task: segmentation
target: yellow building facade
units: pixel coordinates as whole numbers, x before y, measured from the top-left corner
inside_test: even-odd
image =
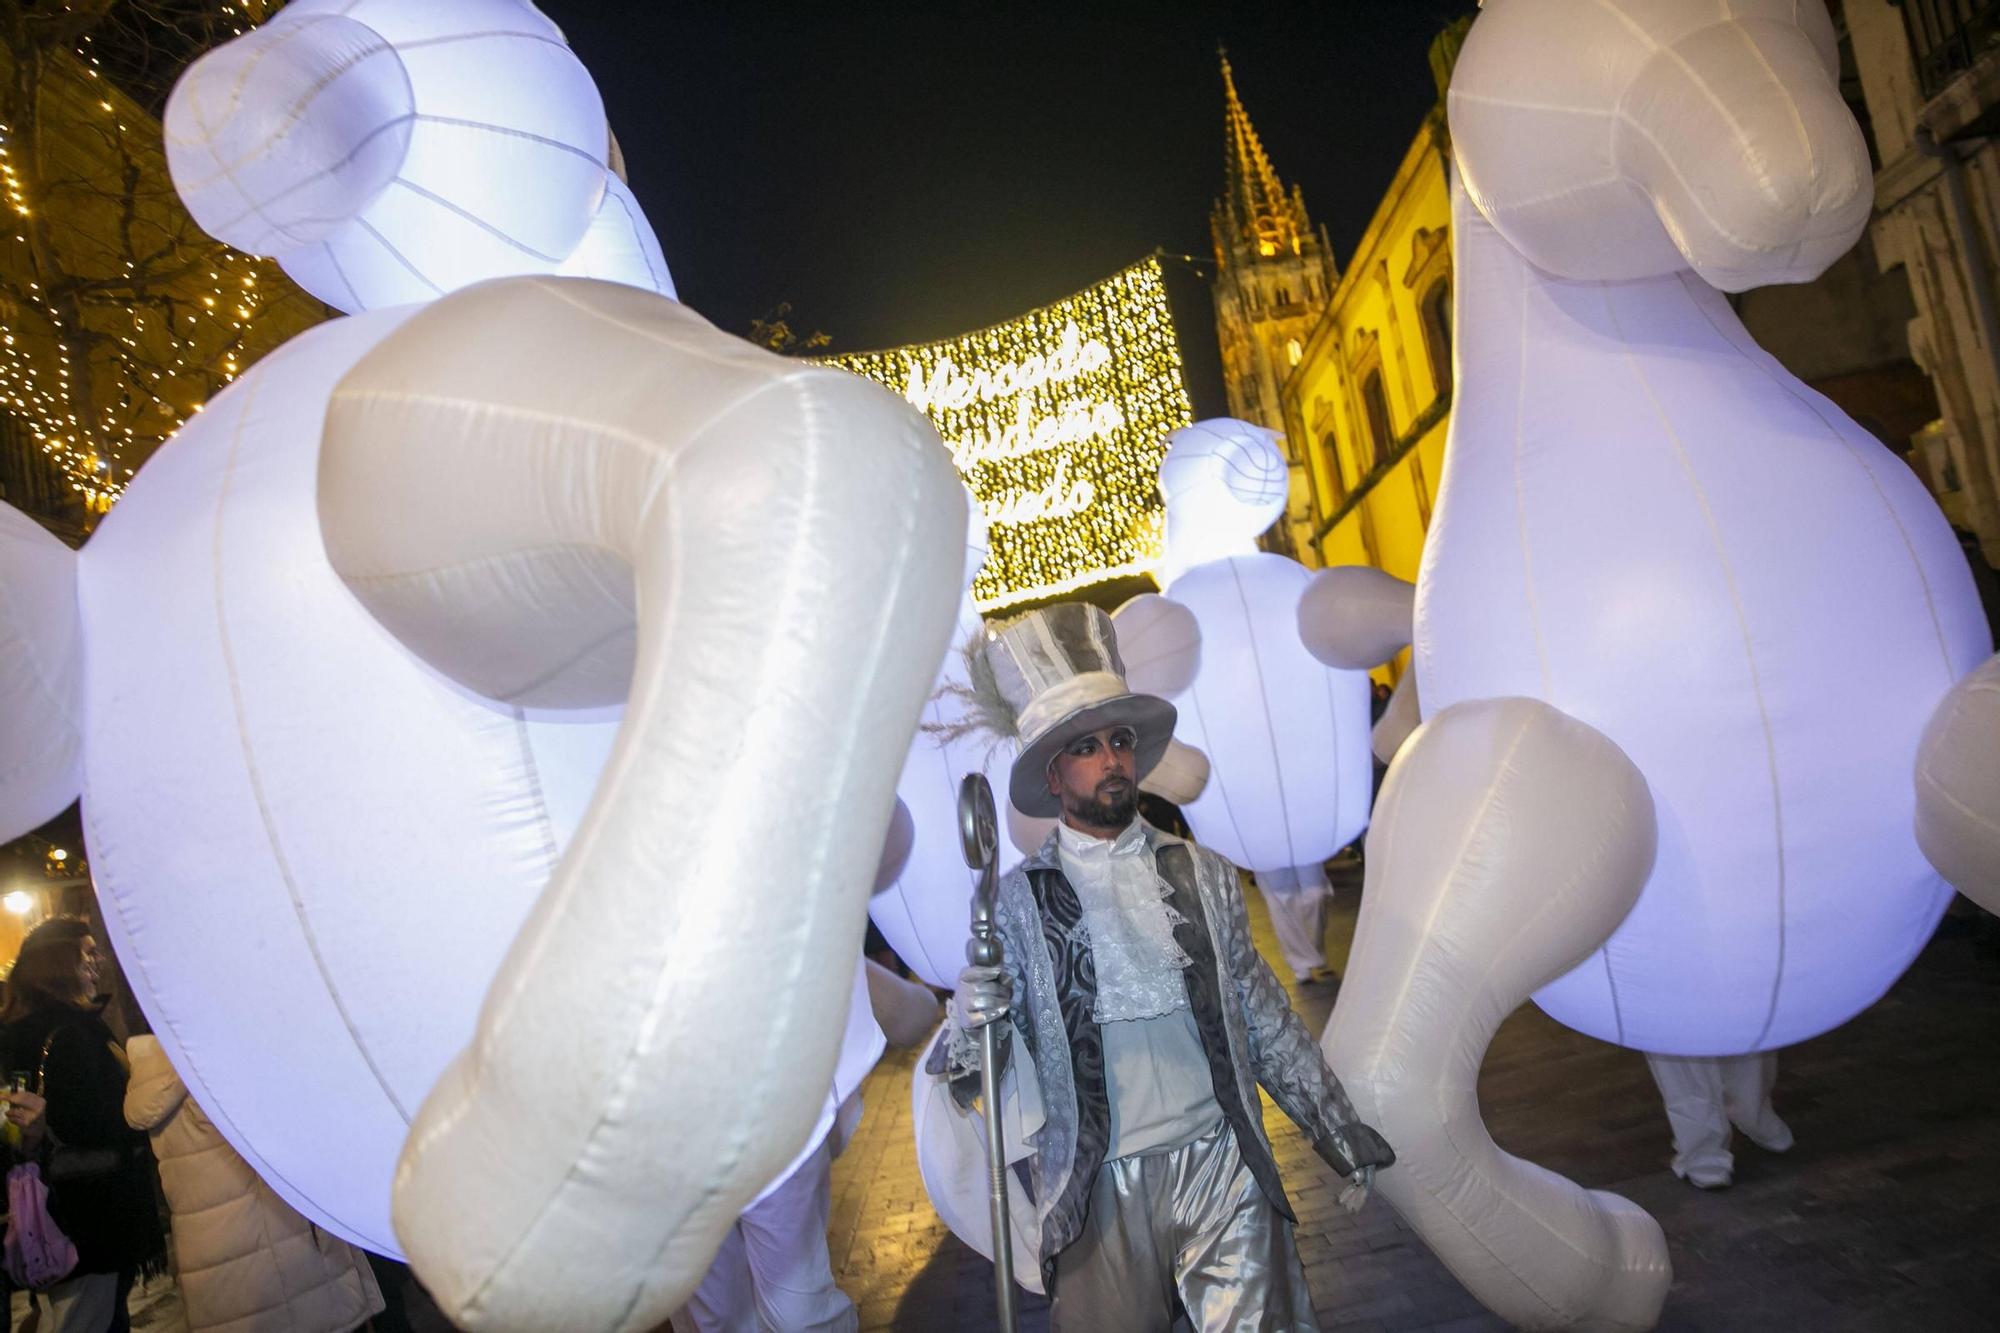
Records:
[[[1305,460],[1309,493],[1304,515],[1291,515],[1290,548],[1308,565],[1367,564],[1414,581],[1440,482],[1452,392],[1452,263],[1449,229],[1449,144],[1442,107],[1428,116],[1405,156],[1282,390],[1283,426],[1294,455]]]

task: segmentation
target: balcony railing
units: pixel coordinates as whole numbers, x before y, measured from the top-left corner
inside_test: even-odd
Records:
[[[1926,98],[1936,97],[1952,80],[1972,67],[1983,55],[2000,48],[2000,0],[1901,0],[1921,87]]]

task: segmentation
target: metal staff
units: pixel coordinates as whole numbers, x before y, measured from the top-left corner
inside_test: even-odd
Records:
[[[996,866],[997,818],[994,799],[986,776],[975,771],[962,780],[958,805],[963,854],[968,867],[980,872],[971,907],[971,936],[966,949],[967,961],[975,966],[999,968],[1005,954],[995,919],[998,887]],[[981,1086],[985,1112],[997,1314],[1000,1330],[1011,1333],[1017,1328],[1010,1211],[1007,1196],[1005,1149],[999,1088],[1000,1019],[981,1026]]]

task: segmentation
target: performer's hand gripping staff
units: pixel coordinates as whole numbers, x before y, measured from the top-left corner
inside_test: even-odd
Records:
[[[998,1326],[1006,1333],[1016,1330],[1015,1297],[1006,1178],[1006,1162],[999,1090],[999,1054],[1008,1029],[1001,1021],[1010,1011],[1012,984],[1003,967],[1003,946],[995,919],[997,899],[997,819],[995,802],[986,776],[975,772],[963,778],[958,806],[963,850],[967,865],[980,873],[971,908],[971,936],[966,949],[968,965],[961,973],[954,997],[963,1022],[979,1034],[981,1061],[981,1091],[985,1111]]]

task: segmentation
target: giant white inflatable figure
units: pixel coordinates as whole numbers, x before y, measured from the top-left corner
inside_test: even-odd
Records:
[[[167,118],[180,126],[211,81],[238,91],[195,117],[249,216],[323,229],[342,206],[367,243],[414,260],[437,219],[385,205],[394,191],[513,237],[514,212],[568,198],[574,225],[529,230],[534,268],[623,272],[642,286],[541,275],[486,282],[465,250],[420,284],[431,305],[373,310],[311,329],[255,366],[162,448],[77,557],[0,507],[0,833],[26,829],[80,793],[104,914],[127,974],[176,1066],[237,1148],[303,1213],[347,1238],[408,1258],[453,1321],[472,1329],[655,1327],[699,1279],[724,1231],[821,1126],[855,982],[863,915],[907,741],[949,630],[965,505],[950,459],[922,418],[866,381],[752,349],[662,296],[645,219],[604,181],[602,116],[572,55],[524,2],[320,5],[304,0],[193,69]],[[446,51],[502,130],[454,143],[457,193],[429,171],[424,124],[480,119],[473,102],[429,102]],[[417,116],[402,158],[374,155],[408,110],[398,80],[346,83],[401,60]],[[320,192],[351,161],[391,180],[373,200]],[[316,244],[366,294],[343,223]],[[540,172],[521,149],[597,117]],[[297,140],[311,151],[275,179],[257,174]],[[168,145],[178,179],[199,181],[180,142]]]
[[[1425,723],[1404,746],[1381,794],[1351,968],[1324,1045],[1361,1111],[1398,1145],[1399,1163],[1377,1186],[1482,1301],[1522,1327],[1644,1328],[1657,1318],[1670,1276],[1663,1237],[1642,1211],[1500,1153],[1483,1131],[1473,1087],[1498,1022],[1529,994],[1570,1026],[1642,1050],[1708,1056],[1774,1049],[1839,1024],[1883,994],[1928,937],[1950,893],[1931,862],[1979,864],[1978,819],[1943,817],[1947,800],[1984,813],[1988,852],[2000,791],[1969,782],[2000,746],[1991,685],[1961,685],[1992,651],[1965,562],[1938,510],[1907,467],[1753,344],[1719,291],[1812,278],[1856,239],[1873,197],[1866,149],[1840,97],[1834,31],[1816,0],[1489,0],[1466,41],[1448,98],[1455,152],[1456,401],[1443,486],[1415,597],[1415,659]],[[1925,779],[1939,789],[1920,798],[1912,779],[1928,723]]]
[[[1368,822],[1373,778],[1368,746],[1370,687],[1365,671],[1327,668],[1307,651],[1298,628],[1299,603],[1310,575],[1296,560],[1256,549],[1256,540],[1283,512],[1288,472],[1274,433],[1246,422],[1217,418],[1172,433],[1159,481],[1168,512],[1165,596],[1137,598],[1119,611],[1120,643],[1131,643],[1138,665],[1128,664],[1134,687],[1175,699],[1179,710],[1176,739],[1206,752],[1212,768],[1207,788],[1183,811],[1198,841],[1252,872],[1267,904],[1287,962],[1301,981],[1326,962],[1320,937],[1328,888],[1322,864],[1359,835]],[[1185,610],[1184,623],[1164,615],[1165,604]],[[1179,654],[1165,652],[1166,638],[1188,643]]]

